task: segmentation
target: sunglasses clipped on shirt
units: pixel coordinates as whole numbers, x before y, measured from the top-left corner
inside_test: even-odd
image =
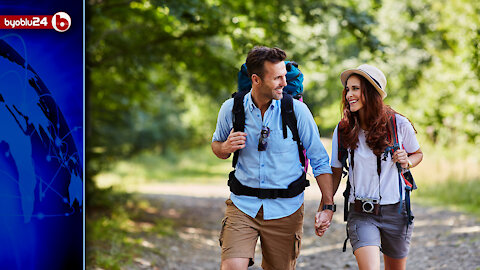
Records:
[[[258,146],[258,151],[265,151],[267,148],[268,144],[266,140],[268,137],[270,133],[270,129],[268,127],[264,126],[262,126],[262,129],[260,135]]]

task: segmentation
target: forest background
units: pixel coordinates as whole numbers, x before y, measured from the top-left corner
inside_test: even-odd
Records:
[[[220,106],[236,89],[237,73],[249,50],[258,44],[286,49],[288,60],[295,60],[304,74],[304,99],[311,111],[326,144],[340,118],[341,83],[338,75],[344,70],[366,63],[377,66],[386,74],[388,96],[384,101],[406,116],[414,123],[419,141],[425,153],[424,162],[412,172],[423,188],[418,190],[419,197],[431,202],[450,205],[480,215],[480,156],[478,149],[480,140],[480,2],[473,0],[369,0],[322,0],[255,1],[215,0],[164,1],[89,0],[86,7],[86,159],[87,231],[106,229],[94,214],[98,209],[110,214],[120,207],[117,195],[133,192],[140,186],[155,183],[216,183],[225,184],[230,161],[217,160],[208,149]]]

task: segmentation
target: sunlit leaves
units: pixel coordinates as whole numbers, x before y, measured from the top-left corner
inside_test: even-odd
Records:
[[[378,66],[387,75],[387,103],[412,119],[421,135],[433,142],[445,144],[453,140],[477,143],[480,139],[479,121],[480,39],[479,2],[468,0],[450,1],[418,0],[414,1],[378,0],[365,1],[355,0],[336,1],[292,0],[269,1],[169,0],[147,0],[131,1],[111,0],[89,2],[87,20],[87,81],[90,104],[91,133],[87,147],[104,149],[102,158],[112,159],[133,154],[144,149],[162,149],[180,144],[196,145],[208,143],[214,128],[216,115],[221,104],[236,88],[237,71],[251,48],[256,45],[277,46],[287,50],[288,58],[298,62],[305,77],[305,99],[324,135],[328,135],[341,117],[338,109],[342,86],[338,76],[343,70],[367,63]]]

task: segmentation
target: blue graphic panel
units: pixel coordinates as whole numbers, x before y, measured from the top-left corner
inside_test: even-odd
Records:
[[[71,29],[62,33],[51,30],[0,30],[0,209],[0,268],[5,269],[82,269],[83,263],[83,70],[83,3],[79,1],[15,1],[16,4],[0,5],[0,15],[52,15],[60,11],[68,13],[72,20]]]

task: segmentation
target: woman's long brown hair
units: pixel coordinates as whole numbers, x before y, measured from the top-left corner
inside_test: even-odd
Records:
[[[382,98],[373,85],[362,76],[355,74],[354,75],[360,77],[360,85],[361,93],[364,99],[363,109],[365,112],[365,117],[367,130],[365,130],[366,134],[366,143],[371,148],[375,155],[379,155],[383,153],[386,147],[391,144],[391,129],[389,121],[389,115],[394,115],[396,112],[390,107],[385,105]],[[350,112],[350,106],[346,98],[346,90],[344,87],[343,92],[342,108],[343,116],[339,124],[337,132],[340,132],[343,146],[348,149],[357,149],[358,135],[360,131],[360,121],[359,112]]]

